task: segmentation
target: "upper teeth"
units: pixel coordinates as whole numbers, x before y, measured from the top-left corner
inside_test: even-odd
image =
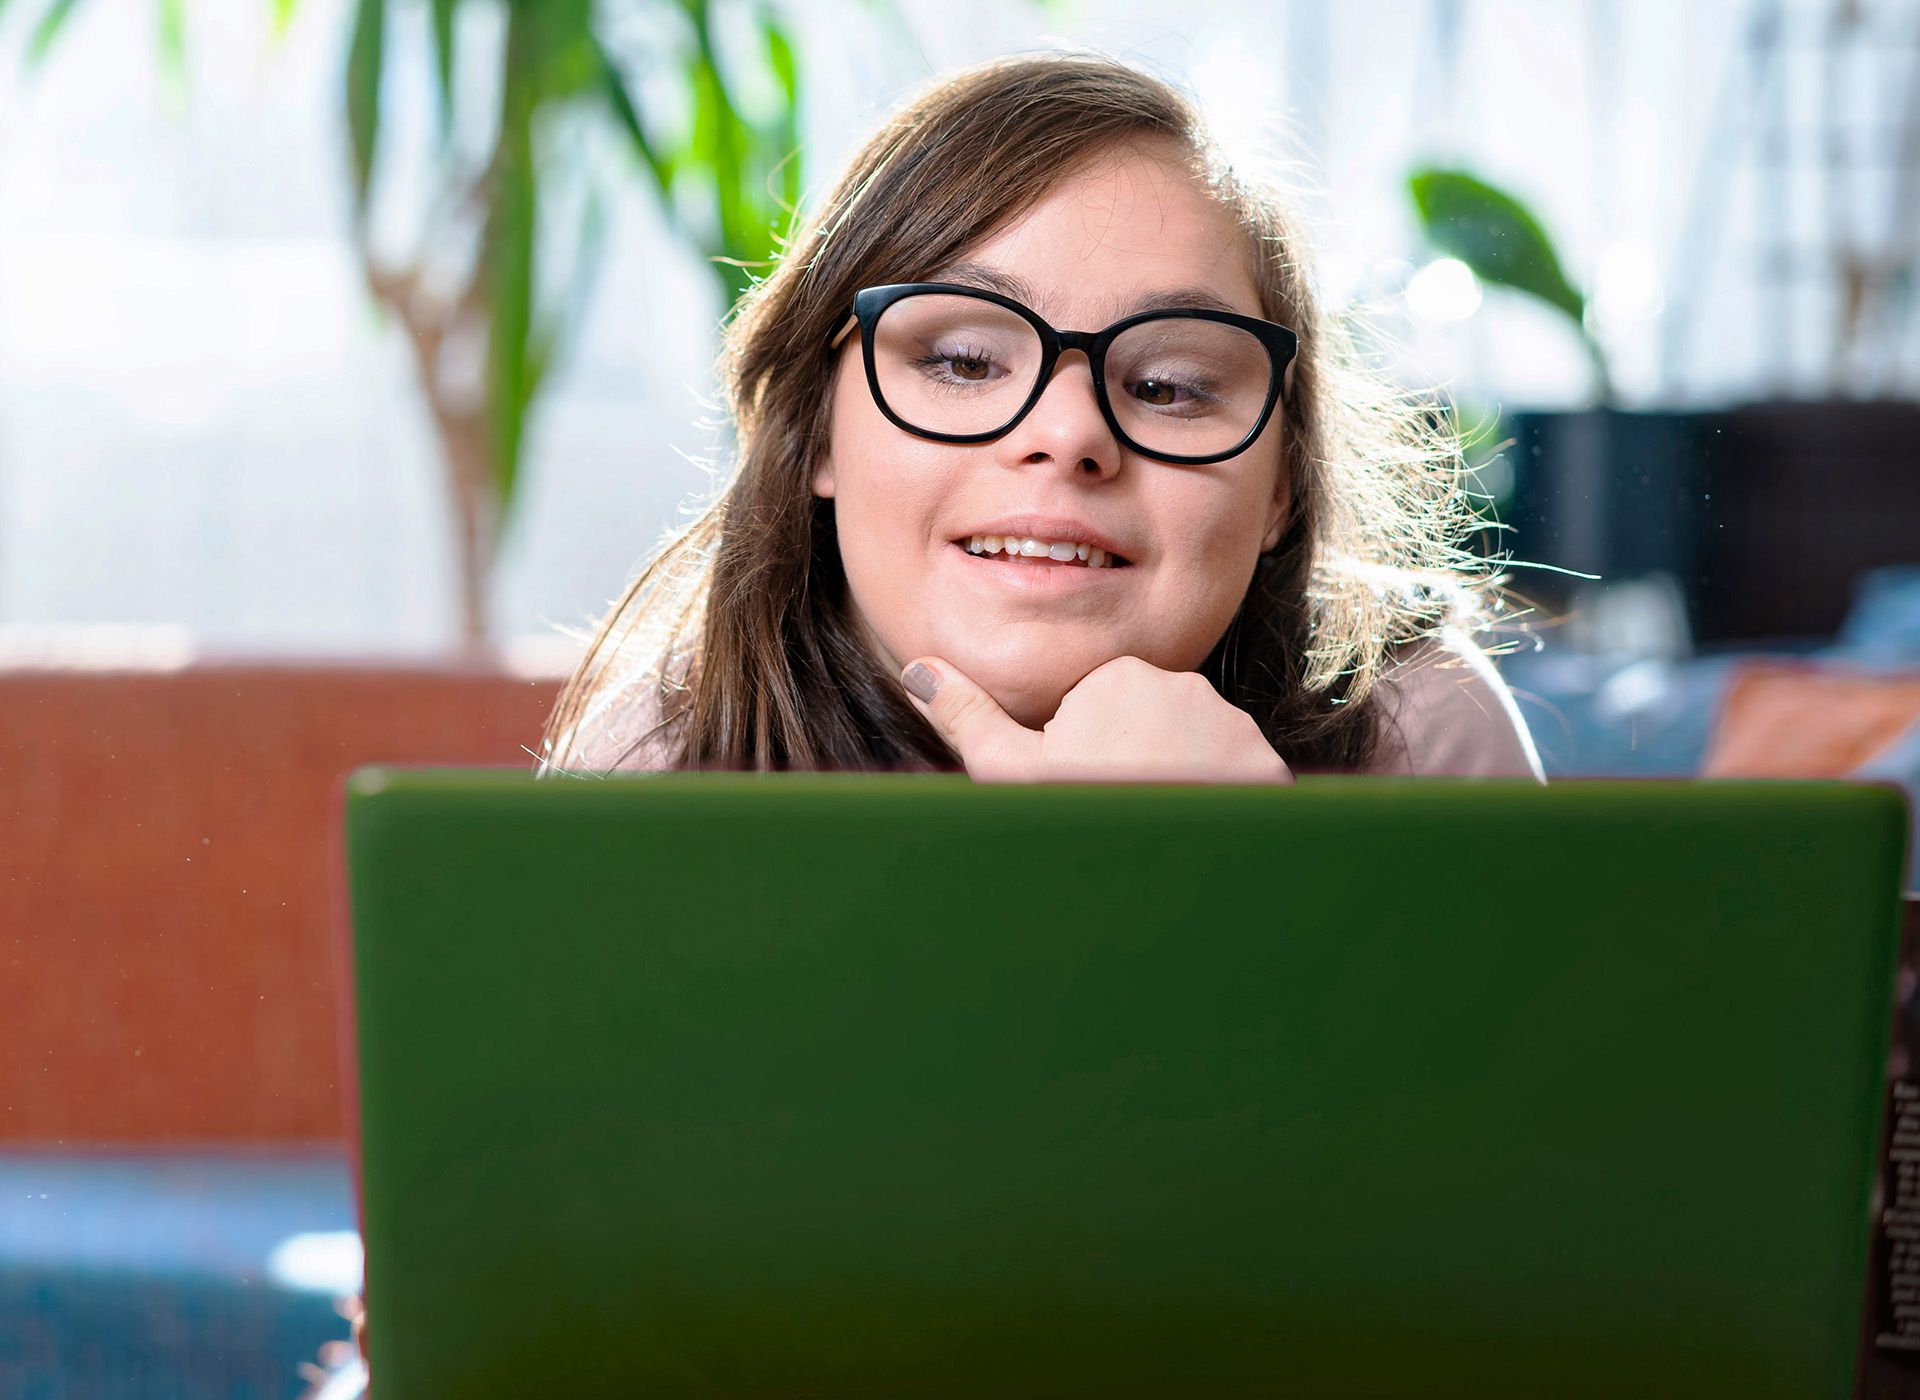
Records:
[[[1077,559],[1094,568],[1115,567],[1111,556],[1101,548],[1083,543],[1063,541],[1047,541],[1030,537],[982,535],[968,538],[967,549],[972,554],[994,554],[1002,552],[1030,557],[1049,557],[1055,561],[1066,562]]]

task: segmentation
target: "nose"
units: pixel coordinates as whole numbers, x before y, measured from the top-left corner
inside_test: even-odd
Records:
[[[1074,467],[1076,475],[1104,479],[1117,473],[1122,450],[1098,405],[1088,358],[1076,349],[1063,353],[1037,403],[997,445],[1001,456],[1009,464],[1041,465],[1052,461]]]

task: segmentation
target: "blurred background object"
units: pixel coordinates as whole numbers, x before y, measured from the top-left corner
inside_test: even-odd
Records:
[[[429,0],[424,5],[354,0],[342,74],[352,252],[367,294],[404,335],[441,460],[455,552],[460,646],[482,650],[490,636],[488,601],[500,535],[512,515],[530,410],[590,303],[613,191],[639,171],[670,230],[707,258],[722,305],[729,305],[771,261],[800,193],[796,56],[781,21],[767,4],[710,5],[703,0],[632,0],[618,7],[571,0],[500,4],[490,0]],[[158,0],[154,62],[166,90],[190,104],[189,16],[231,26],[233,8]],[[29,69],[46,65],[82,4],[63,0],[46,6],[27,46]],[[303,8],[299,0],[274,0],[268,63]],[[417,108],[422,87],[432,89],[430,132],[423,136]],[[644,75],[654,101],[636,97],[636,75]],[[733,44],[723,58],[721,23],[731,22]],[[406,31],[424,18],[426,36]]]
[[[1463,428],[1491,549],[1539,611],[1502,661],[1552,774],[1763,775],[1822,770],[1920,786],[1920,311],[1920,0],[1276,0],[1276,4],[891,0],[0,0],[0,938],[17,996],[0,1049],[0,1178],[29,1209],[0,1218],[0,1394],[297,1394],[296,1364],[346,1332],[331,1299],[357,1282],[337,1065],[340,985],[326,953],[331,783],[359,761],[523,763],[584,628],[728,466],[712,364],[724,315],[879,116],[930,75],[1001,52],[1089,44],[1172,79],[1196,96],[1232,159],[1292,189],[1315,237],[1327,299],[1366,316],[1365,351],[1413,390],[1442,389]]]
[[[592,295],[610,185],[629,172],[595,167],[595,146],[627,137],[670,225],[706,256],[729,305],[770,262],[800,192],[795,55],[781,22],[766,5],[718,7],[701,0],[652,0],[597,8],[586,0],[530,0],[501,7],[467,0],[432,0],[430,11],[436,135],[425,179],[429,189],[409,251],[396,257],[373,247],[374,175],[403,103],[387,73],[387,0],[358,0],[349,47],[344,101],[353,160],[355,244],[369,291],[404,329],[414,353],[418,383],[437,433],[455,522],[462,644],[478,649],[489,639],[487,603],[499,537],[514,504],[529,411]],[[677,81],[677,121],[643,113],[630,86],[629,71]],[[749,38],[724,76],[716,26],[725,13]],[[482,38],[477,62],[462,47],[476,43],[475,24],[504,23],[504,33]],[[275,13],[283,27],[296,6],[288,0]]]
[[[1913,0],[1704,0],[1699,4],[1413,0],[1194,7],[1174,23],[1149,4],[1004,4],[957,17],[934,5],[442,0],[12,0],[0,10],[0,627],[84,623],[185,628],[196,647],[224,654],[424,657],[585,624],[726,463],[711,363],[727,301],[880,113],[929,72],[1002,51],[1084,41],[1161,72],[1193,89],[1234,156],[1295,187],[1318,233],[1326,291],[1373,314],[1377,353],[1410,385],[1440,384],[1489,428],[1481,482],[1519,560],[1613,578],[1667,569],[1703,639],[1758,637],[1776,619],[1727,617],[1699,573],[1748,566],[1792,481],[1780,476],[1749,512],[1736,463],[1714,487],[1689,444],[1728,425],[1697,416],[1759,405],[1881,405],[1883,425],[1795,411],[1784,421],[1863,474],[1799,501],[1841,514],[1882,480],[1920,377],[1920,335],[1911,296],[1917,182]],[[1778,634],[1839,626],[1847,559],[1825,546],[1779,565],[1820,586],[1822,612],[1778,621]]]

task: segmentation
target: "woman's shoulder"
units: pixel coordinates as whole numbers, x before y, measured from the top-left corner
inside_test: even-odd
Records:
[[[692,702],[691,652],[676,650],[624,679],[596,685],[575,724],[556,741],[552,762],[542,764],[542,771],[595,774],[668,770],[677,767],[683,741],[686,713]]]
[[[1461,627],[1447,626],[1430,636],[1402,647],[1376,688],[1382,707],[1381,749],[1368,773],[1430,776],[1521,776],[1546,781],[1537,750],[1513,695],[1485,650]]]

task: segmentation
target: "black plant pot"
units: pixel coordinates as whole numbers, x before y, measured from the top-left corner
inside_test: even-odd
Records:
[[[1696,627],[1705,640],[1745,641],[1772,637],[1831,636],[1845,621],[1859,575],[1880,566],[1920,563],[1920,403],[1857,401],[1853,402],[1778,402],[1747,406],[1714,416],[1708,454],[1710,503],[1698,558]]]
[[[1706,415],[1694,413],[1597,410],[1564,413],[1516,413],[1510,417],[1505,436],[1514,439],[1506,454],[1514,473],[1512,495],[1500,518],[1511,528],[1502,539],[1515,560],[1616,580],[1665,572],[1683,587],[1696,575],[1704,523]],[[1513,571],[1517,590],[1554,607],[1565,607],[1585,580],[1546,570],[1520,567]]]
[[[1500,519],[1512,528],[1499,542],[1516,558],[1619,580],[1666,572],[1683,591],[1695,639],[1706,646],[1831,636],[1845,619],[1857,576],[1881,565],[1920,563],[1920,404],[1900,402],[1775,402],[1709,412],[1630,412],[1514,413],[1506,426],[1515,486]],[[1583,581],[1541,570],[1515,569],[1514,586],[1551,608],[1565,607]]]

